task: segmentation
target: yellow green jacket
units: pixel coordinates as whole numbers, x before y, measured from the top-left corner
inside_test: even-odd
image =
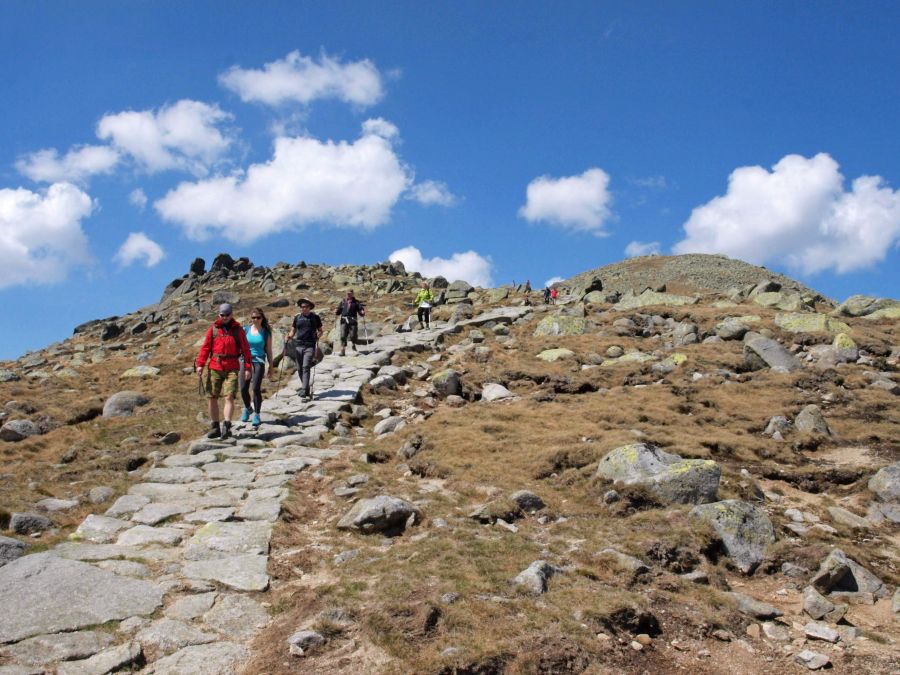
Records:
[[[427,302],[433,304],[435,297],[433,293],[430,289],[421,289],[417,294],[414,301],[414,304],[417,308],[422,302]]]

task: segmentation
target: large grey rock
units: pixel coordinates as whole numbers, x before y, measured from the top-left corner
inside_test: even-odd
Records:
[[[445,397],[452,395],[461,395],[463,391],[460,375],[457,371],[450,369],[435,374],[432,379],[432,385],[438,394]]]
[[[900,501],[900,461],[882,468],[868,481],[868,489],[876,494],[881,501],[887,502]]]
[[[204,623],[230,639],[245,641],[251,639],[255,634],[269,623],[270,619],[268,612],[258,601],[244,595],[236,594],[223,594],[219,598],[214,607],[204,614],[203,619]]]
[[[289,645],[291,653],[297,655],[302,655],[306,652],[325,644],[326,640],[324,636],[317,632],[312,630],[301,630],[291,635],[287,641]]]
[[[129,416],[133,414],[135,408],[145,405],[150,402],[149,398],[140,392],[130,391],[121,391],[108,398],[104,404],[102,413],[103,417],[120,417]]]
[[[249,658],[250,654],[249,650],[246,646],[231,642],[217,642],[209,644],[190,646],[182,649],[153,663],[143,671],[150,675],[228,675],[234,675],[239,672],[242,663]]]
[[[889,596],[889,592],[882,581],[863,566],[850,558],[841,549],[834,549],[821,564],[818,570],[810,582],[816,589],[824,594],[836,594],[847,597],[853,597],[862,594],[870,594],[877,598]]]
[[[819,407],[813,403],[804,407],[795,419],[794,425],[799,432],[816,433],[827,435],[831,433],[828,425]]]
[[[525,590],[534,595],[539,595],[545,593],[548,589],[549,581],[553,576],[561,571],[561,569],[542,560],[538,560],[533,562],[513,579],[513,583],[524,588]]]
[[[170,618],[182,621],[189,621],[202,615],[211,609],[218,595],[214,590],[210,592],[193,594],[184,596],[176,600],[165,609],[165,615]]]
[[[81,661],[69,661],[58,664],[56,671],[57,675],[105,675],[112,672],[117,671],[142,660],[143,652],[140,642],[132,641],[127,643],[107,649]]]
[[[768,546],[775,542],[775,534],[771,521],[763,510],[749,503],[737,500],[726,500],[718,502],[699,505],[693,508],[690,513],[691,517],[698,518],[709,523],[720,538],[729,557],[738,569],[745,573],[751,573],[765,557]]]
[[[9,528],[14,532],[18,534],[27,534],[43,532],[53,527],[53,521],[44,515],[32,513],[13,513],[10,519]]]
[[[262,591],[268,587],[269,579],[267,572],[267,556],[252,554],[241,555],[207,560],[188,561],[182,571],[185,577],[192,579],[200,579],[218,582],[235,589],[246,591]]]
[[[552,315],[543,318],[538,324],[533,333],[534,336],[564,336],[583,335],[588,331],[589,325],[587,321],[584,317]]]
[[[93,514],[89,514],[70,537],[74,541],[89,541],[95,543],[103,544],[112,542],[117,537],[118,533],[131,526],[127,522],[114,518]]]
[[[379,532],[392,533],[402,532],[407,526],[420,522],[422,517],[420,510],[411,503],[400,498],[386,495],[382,495],[369,499],[361,500],[346,514],[341,518],[337,525],[338,529],[352,530],[367,534]]]
[[[801,365],[792,354],[776,341],[754,332],[748,332],[744,338],[744,353],[756,357],[775,372],[789,373],[800,369]]]
[[[41,431],[40,427],[30,420],[19,419],[6,422],[0,429],[0,440],[12,442],[16,442],[21,441],[31,436],[40,435]]]
[[[25,543],[11,537],[0,536],[0,567],[17,559],[23,555],[25,550]]]
[[[825,618],[835,623],[843,617],[847,610],[847,605],[843,604],[835,604],[823,596],[814,587],[810,586],[804,589],[803,596],[803,609],[812,619],[819,620]]]
[[[721,471],[715,461],[687,459],[665,452],[655,446],[639,443],[616,448],[604,457],[599,464],[596,475],[626,485],[644,485],[667,502],[699,504],[716,500]]]
[[[402,428],[406,425],[406,421],[402,417],[396,416],[391,416],[382,420],[376,424],[373,430],[376,436],[392,433]]]
[[[72,631],[88,626],[154,612],[162,604],[162,589],[156,584],[122,577],[85,563],[61,558],[49,553],[39,553],[22,557],[0,569],[0,607],[5,608],[0,614],[0,643],[16,641],[32,636],[62,631]]]
[[[184,531],[180,529],[169,527],[155,527],[144,525],[137,525],[123,532],[118,536],[116,544],[120,546],[143,546],[153,544],[160,544],[173,546],[179,543],[184,536]]]
[[[774,606],[756,599],[743,593],[733,592],[729,592],[728,596],[732,598],[735,602],[738,610],[742,613],[760,620],[766,620],[775,618],[784,614],[781,610]]]
[[[8,646],[0,650],[0,654],[8,657],[16,663],[26,665],[41,665],[62,661],[86,659],[111,645],[114,641],[110,634],[100,631],[79,631],[36,636]]]
[[[751,328],[743,321],[737,317],[729,317],[715,326],[715,334],[724,340],[741,340]]]
[[[828,667],[831,663],[829,657],[821,653],[806,649],[796,653],[795,660],[797,663],[806,667],[810,670],[818,670]]]
[[[138,632],[134,637],[144,646],[151,645],[166,654],[191,645],[205,644],[215,641],[217,637],[214,633],[206,633],[184,622],[168,618],[163,618],[155,621]]]
[[[184,557],[188,560],[205,560],[247,554],[264,554],[268,553],[272,529],[272,524],[264,521],[248,521],[246,522],[210,522],[197,530],[185,546]]]
[[[482,393],[482,400],[489,402],[514,398],[516,396],[504,386],[496,383],[488,383],[483,386]]]

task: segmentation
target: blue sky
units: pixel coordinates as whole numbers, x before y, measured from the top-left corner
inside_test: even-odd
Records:
[[[641,252],[721,252],[785,272],[840,300],[853,293],[900,296],[900,135],[897,131],[900,6],[894,2],[689,2],[306,3],[284,2],[45,2],[8,0],[0,5],[0,293],[12,326],[0,347],[4,359],[64,337],[81,321],[126,312],[156,301],[169,280],[186,272],[191,259],[227,251],[262,264],[288,262],[373,263],[394,255],[423,272],[497,284],[530,279],[535,286]]]

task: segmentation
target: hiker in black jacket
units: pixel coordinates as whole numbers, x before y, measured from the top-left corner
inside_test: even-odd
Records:
[[[336,308],[335,314],[340,317],[340,325],[341,323],[340,335],[341,347],[340,356],[345,356],[346,348],[349,336],[351,344],[351,348],[355,353],[358,336],[358,317],[365,317],[365,308],[354,296],[354,292],[350,289],[345,297]]]

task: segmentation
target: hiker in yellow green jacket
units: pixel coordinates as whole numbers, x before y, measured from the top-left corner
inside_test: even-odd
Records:
[[[423,282],[421,289],[417,294],[414,303],[417,308],[417,316],[420,329],[425,328],[430,328],[430,314],[432,305],[435,300],[434,294],[429,288],[428,284]]]

